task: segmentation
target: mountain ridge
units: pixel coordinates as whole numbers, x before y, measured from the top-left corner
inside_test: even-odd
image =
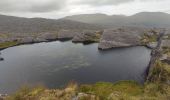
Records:
[[[72,20],[86,23],[102,25],[109,26],[135,26],[152,27],[164,27],[169,28],[170,26],[170,14],[162,12],[141,12],[130,16],[122,15],[108,15],[104,14],[105,15],[101,18],[102,17],[98,18],[100,17],[97,18],[92,16],[99,15],[103,15],[103,14],[86,14],[88,15],[84,14],[83,16],[81,15],[69,16],[62,18],[65,19]],[[94,19],[94,21],[90,21],[92,20]],[[88,20],[87,18],[88,16]],[[87,17],[84,17],[85,16]]]
[[[102,28],[99,26],[86,23],[74,21],[73,20],[61,19],[55,19],[39,18],[29,18],[19,17],[3,15],[0,15],[0,33],[33,33],[50,32],[57,31],[61,29],[64,29],[79,30],[97,30]]]

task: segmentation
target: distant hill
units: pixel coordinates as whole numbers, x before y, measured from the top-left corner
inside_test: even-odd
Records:
[[[93,25],[85,23],[79,22],[63,19],[56,20],[52,19],[38,18],[26,18],[10,16],[0,15],[0,33],[32,33],[47,32],[58,31],[59,29],[63,29],[80,30],[84,30],[86,29],[93,30],[99,29],[102,28],[96,25]]]
[[[68,16],[62,19],[66,19],[76,21],[87,23],[94,24],[109,26],[137,26],[141,27],[139,26],[148,27],[168,27],[169,29],[170,25],[170,14],[165,13],[161,12],[142,12],[131,16],[117,15],[113,15],[111,16],[103,14],[86,14],[78,15]]]

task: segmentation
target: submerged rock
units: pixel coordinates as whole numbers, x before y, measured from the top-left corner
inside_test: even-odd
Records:
[[[117,30],[104,30],[104,32],[100,41],[98,48],[101,49],[108,49],[118,47],[127,47],[141,45],[140,41],[141,37],[140,36],[136,31],[132,31],[128,30],[119,29]]]
[[[5,59],[1,57],[0,56],[0,61],[3,61]]]
[[[0,61],[3,61],[4,59],[4,57],[3,59],[0,55]],[[0,54],[1,56],[1,52]]]

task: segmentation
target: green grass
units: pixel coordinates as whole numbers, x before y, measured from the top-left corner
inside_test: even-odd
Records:
[[[150,73],[151,75],[151,79],[148,81],[155,83],[164,83],[168,81],[169,79],[170,81],[170,65],[167,64],[162,62],[163,61],[157,60],[155,63],[154,67],[151,71]]]
[[[0,43],[0,49],[1,49],[13,46],[17,45],[19,43],[17,41],[13,41],[11,42],[6,42]]]
[[[110,94],[115,92],[116,93],[119,95],[125,94],[131,96],[135,96],[142,93],[143,92],[142,87],[142,86],[137,83],[133,81],[119,81],[121,82],[114,83],[100,82],[93,85],[81,85],[79,91],[82,92],[87,93],[94,94],[98,96],[102,99],[104,100],[107,99]]]

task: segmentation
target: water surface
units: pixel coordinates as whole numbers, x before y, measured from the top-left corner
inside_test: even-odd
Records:
[[[76,44],[69,42],[61,42],[57,41],[55,42],[46,43],[42,43],[27,45],[23,45],[9,48],[1,51],[2,55],[1,55],[5,60],[0,63],[0,93],[7,93],[12,92],[22,85],[25,84],[34,84],[41,83],[45,85],[50,88],[54,88],[62,86],[67,83],[71,80],[75,80],[79,83],[94,83],[100,81],[114,82],[121,80],[135,80],[139,82],[144,82],[145,73],[150,59],[150,50],[144,47],[119,48],[107,51],[99,51],[97,48],[98,44],[82,45],[84,44]]]

